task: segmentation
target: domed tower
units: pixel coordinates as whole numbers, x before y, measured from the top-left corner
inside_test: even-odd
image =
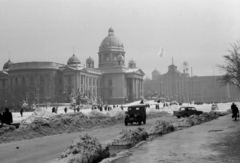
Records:
[[[155,69],[152,73],[152,78],[153,80],[157,79],[160,74],[160,73],[155,67]]]
[[[114,35],[114,31],[111,27],[108,31],[108,36],[104,38],[99,48],[99,53],[98,51],[99,57],[99,68],[109,67],[113,67],[117,65],[118,65],[118,56],[123,56],[123,60],[125,57],[125,53],[123,43]]]
[[[86,67],[89,68],[94,68],[94,61],[90,56],[86,61]]]
[[[13,64],[10,60],[10,59],[4,64],[3,69],[4,71],[8,71],[8,69],[9,69],[11,64]]]
[[[68,62],[67,63],[68,66],[76,67],[80,65],[81,63],[79,59],[73,54],[73,56],[69,58]]]
[[[129,68],[136,68],[136,63],[132,58],[129,62],[128,67]]]

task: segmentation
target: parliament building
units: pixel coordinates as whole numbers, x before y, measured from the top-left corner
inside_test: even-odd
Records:
[[[108,35],[104,38],[100,45],[98,53],[98,68],[96,68],[96,63],[90,56],[83,65],[75,53],[68,59],[67,64],[63,64],[52,62],[43,62],[39,61],[31,62],[12,63],[10,60],[5,63],[1,72],[0,70],[0,106],[14,105],[20,103],[24,100],[37,103],[37,99],[39,103],[52,102],[64,102],[64,99],[72,94],[83,93],[87,92],[96,97],[101,97],[103,103],[114,104],[121,104],[138,99],[143,95],[143,80],[144,72],[136,66],[136,62],[131,59],[126,66],[125,59],[125,53],[123,43],[114,35],[114,31],[111,27],[108,31]]]
[[[212,103],[227,102],[240,101],[240,93],[237,87],[233,85],[222,85],[219,79],[222,76],[195,76],[191,75],[186,71],[180,72],[177,68],[177,66],[172,63],[172,64],[168,66],[168,71],[162,75],[157,69],[153,70],[152,75],[152,79],[146,78],[144,81],[144,96],[148,99],[154,97],[154,96],[163,100],[164,101],[176,101],[180,103],[193,103],[191,102],[200,103]]]

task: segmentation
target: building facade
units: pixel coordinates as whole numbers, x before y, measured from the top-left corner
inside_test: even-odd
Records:
[[[69,59],[66,65],[53,62],[32,62],[12,63],[10,60],[4,64],[3,69],[0,73],[0,105],[13,105],[22,102],[22,100],[26,100],[38,103],[46,102],[58,99],[59,102],[63,102],[65,98],[70,96],[71,94],[84,93],[88,93],[96,97],[101,97],[103,103],[114,104],[121,104],[132,101],[139,98],[143,95],[143,79],[144,73],[141,69],[136,67],[135,61],[131,60],[128,62],[128,66],[125,66],[125,53],[123,43],[114,35],[114,31],[111,27],[108,31],[108,35],[104,38],[100,45],[98,55],[99,62],[98,63],[98,68],[95,68],[95,61],[90,57],[87,59],[85,65],[81,63],[78,57],[74,53]]]
[[[190,77],[189,73],[185,72],[181,72],[177,70],[177,66],[172,64],[168,68],[168,72],[162,75],[156,68],[152,73],[152,81],[148,77],[144,81],[144,88],[145,92],[144,96],[148,98],[154,94],[164,100],[169,101],[187,102],[208,103],[221,102],[240,101],[240,94],[236,86],[232,85],[222,86],[219,80],[219,76],[194,76]]]

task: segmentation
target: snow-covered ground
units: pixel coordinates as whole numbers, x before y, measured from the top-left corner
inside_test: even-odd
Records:
[[[13,113],[13,119],[14,123],[17,123],[26,118],[32,115],[33,112],[24,112],[22,118],[19,112],[15,113]],[[176,105],[175,105],[167,107],[162,107],[160,104],[160,109],[156,111],[165,111],[171,114],[173,114],[173,111],[177,110],[182,106]],[[204,104],[202,105],[191,105],[189,106],[193,106],[198,110],[202,111],[207,112],[211,111],[211,104]],[[231,103],[220,103],[218,104],[219,110],[217,111],[225,111],[229,109],[230,109]],[[155,103],[150,103],[150,108],[147,108],[147,112],[151,111],[155,111],[156,109]],[[56,114],[65,114],[64,110],[65,106],[59,106],[58,109],[58,113]],[[83,113],[86,114],[90,112],[91,110],[91,108],[87,109],[85,109],[79,110]],[[52,107],[48,107],[47,110],[48,112],[52,112]],[[124,106],[124,111],[128,110],[127,109],[127,106],[131,105],[129,104]],[[70,113],[75,112],[71,109],[67,109],[69,110],[66,112]],[[115,109],[122,110],[119,108],[120,106],[119,104],[119,107],[117,108],[113,108]],[[133,104],[140,103],[139,100],[138,102],[134,102]],[[240,104],[240,103],[236,103],[238,106],[239,108]],[[183,106],[186,106],[188,104],[183,104]],[[103,113],[107,113],[107,111],[103,111]]]

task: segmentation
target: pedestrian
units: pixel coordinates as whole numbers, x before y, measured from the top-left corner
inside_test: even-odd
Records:
[[[121,110],[123,110],[123,106],[121,104]]]
[[[23,107],[22,109],[21,107],[20,112],[21,117],[23,117]]]
[[[239,110],[237,106],[235,105],[237,104],[232,103],[231,107],[232,113],[232,118],[234,118],[236,122],[237,118],[238,116],[239,118]]]
[[[80,110],[79,105],[77,108],[77,112],[81,111]]]
[[[0,111],[0,122],[2,125],[2,113]]]
[[[52,113],[55,113],[55,107],[52,108]]]
[[[58,107],[55,108],[55,112],[57,115],[58,109]]]
[[[104,106],[105,111],[107,111],[107,105]]]
[[[6,109],[5,107],[5,111],[3,112],[2,119],[2,123],[8,124],[9,126],[13,121],[12,114],[7,107]]]
[[[64,110],[65,113],[67,113],[67,107],[65,107]]]

